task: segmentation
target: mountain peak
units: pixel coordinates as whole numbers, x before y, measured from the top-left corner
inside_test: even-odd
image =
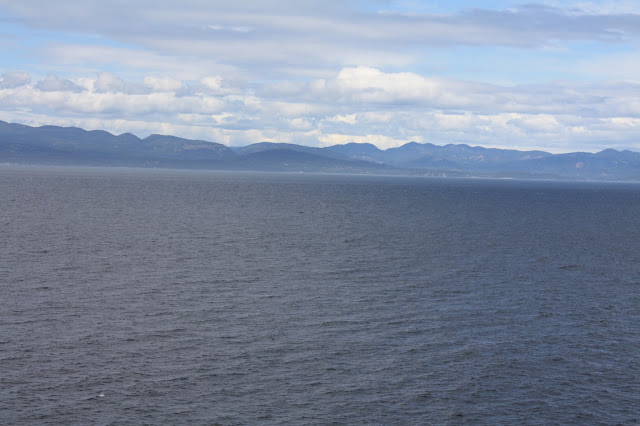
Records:
[[[208,141],[184,139],[176,136],[153,134],[141,140],[128,132],[117,136],[102,130],[87,131],[79,128],[51,126],[32,127],[0,121],[0,163],[190,168],[211,169],[329,172],[352,173],[386,173],[428,176],[447,176],[500,177],[615,180],[629,180],[640,181],[640,153],[605,149],[596,154],[586,153],[551,154],[541,151],[521,151],[455,144],[442,146],[412,141],[399,147],[382,150],[369,143],[351,143],[320,148],[287,143],[262,142],[233,150],[224,145]]]

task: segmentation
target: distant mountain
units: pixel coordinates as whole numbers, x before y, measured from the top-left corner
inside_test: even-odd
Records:
[[[322,150],[321,148],[317,148],[287,143],[278,143],[263,142],[241,147],[235,151],[241,155],[248,155],[260,152],[271,151],[273,150],[303,152],[313,154],[320,154]]]
[[[255,151],[251,150],[241,152],[231,165],[234,169],[245,170],[286,171],[321,172],[344,173],[388,173],[396,169],[387,165],[345,158],[338,158],[327,151],[315,151],[313,147],[311,151],[297,148],[308,148],[295,145],[285,148],[277,144],[267,144],[276,146],[272,149],[268,146],[263,145],[260,150]]]
[[[385,151],[381,150],[374,145],[367,143],[350,143],[343,145],[334,145],[323,149],[340,155],[341,155],[351,159],[379,163],[384,163]]]
[[[521,171],[533,174],[544,174],[559,178],[598,180],[629,180],[640,181],[640,153],[628,151],[619,151],[608,149],[595,154],[580,152],[554,155],[536,159],[522,160],[505,165],[504,169]]]
[[[503,164],[514,161],[544,158],[552,155],[542,151],[524,151],[497,149],[480,147],[472,147],[462,144],[458,145],[450,144],[443,146],[439,146],[431,144],[422,144],[411,142],[399,147],[386,150],[387,161],[392,164],[405,167],[409,166],[416,167],[440,163],[448,165],[454,163],[462,167],[476,169],[480,169],[497,164]]]
[[[184,139],[171,136],[154,135],[141,139],[129,133],[116,136],[104,131],[89,131],[72,127],[43,126],[37,128],[0,121],[0,163],[83,165],[131,166],[147,167],[152,166],[189,166],[191,162],[222,162],[237,155],[225,145],[210,142]]]
[[[352,143],[321,148],[293,144],[264,142],[241,147],[230,148],[222,144],[200,140],[190,140],[173,136],[155,135],[142,139],[128,133],[117,136],[104,131],[87,131],[79,128],[50,126],[34,127],[0,121],[0,164],[79,165],[241,170],[342,173],[406,174],[413,175],[507,178],[590,180],[619,180],[640,181],[640,153],[607,149],[596,154],[580,152],[554,155],[543,151],[522,151],[477,147],[461,144],[438,145],[410,142],[400,147],[382,150],[369,143]]]

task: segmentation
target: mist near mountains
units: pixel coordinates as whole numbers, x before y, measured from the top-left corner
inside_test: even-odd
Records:
[[[194,169],[326,173],[358,173],[466,177],[541,179],[624,181],[640,181],[640,153],[608,149],[594,154],[581,152],[562,154],[553,154],[542,151],[524,151],[488,148],[458,144],[441,146],[411,142],[400,147],[381,150],[372,144],[352,143],[321,148],[291,144],[266,142],[231,148],[219,143],[161,135],[152,135],[143,139],[129,133],[116,136],[105,131],[87,131],[79,128],[51,126],[33,127],[0,121],[0,164],[51,165],[176,168]]]

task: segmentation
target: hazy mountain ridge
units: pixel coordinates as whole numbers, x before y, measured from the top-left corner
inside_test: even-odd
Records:
[[[405,174],[419,175],[529,178],[609,180],[629,180],[640,181],[640,153],[607,149],[594,154],[581,152],[562,154],[553,154],[542,151],[523,151],[469,146],[464,144],[450,144],[442,146],[410,142],[400,147],[382,150],[371,144],[352,143],[321,148],[293,144],[264,142],[241,147],[230,148],[222,144],[201,140],[193,140],[163,135],[152,135],[142,139],[129,133],[115,135],[101,130],[87,131],[79,128],[51,126],[33,127],[0,121],[0,163],[21,164],[84,165],[240,170]]]

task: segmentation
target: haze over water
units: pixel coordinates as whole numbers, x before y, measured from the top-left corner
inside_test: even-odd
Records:
[[[0,424],[325,424],[329,423],[438,424],[639,424],[640,416],[640,185],[404,178],[367,176],[231,173],[158,170],[0,167],[0,325]]]

